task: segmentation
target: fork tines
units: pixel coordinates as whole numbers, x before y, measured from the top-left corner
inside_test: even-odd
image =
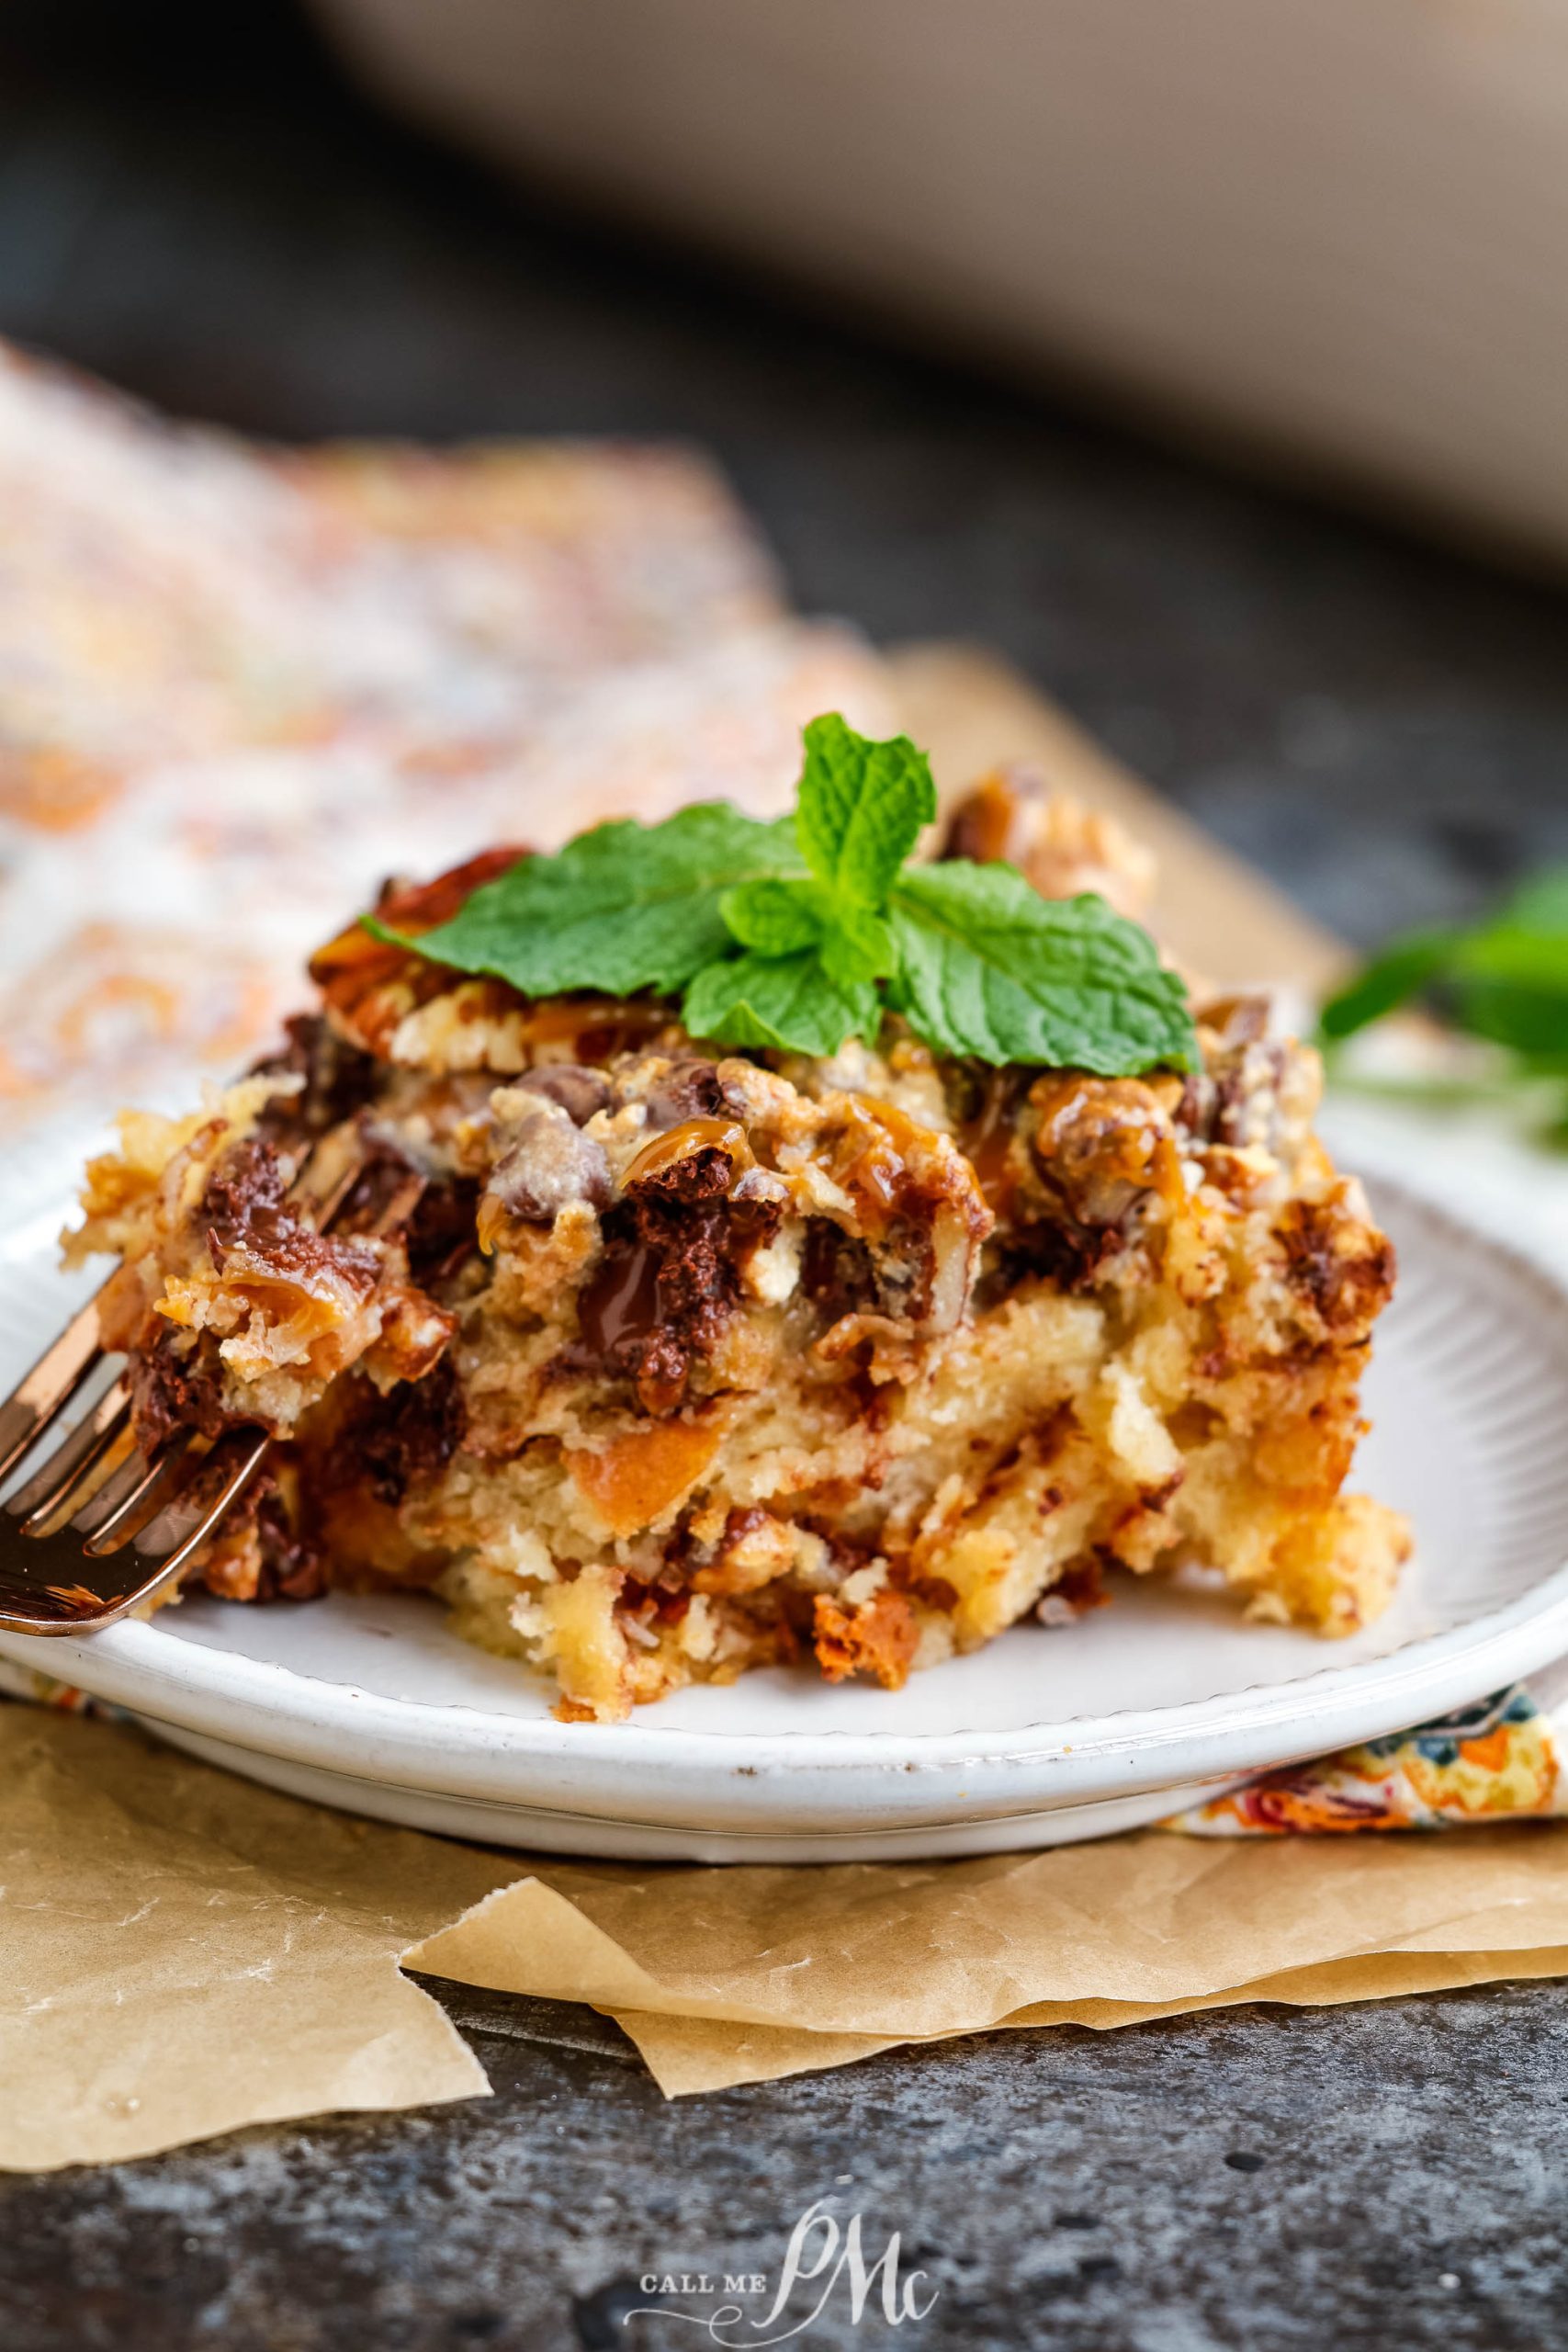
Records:
[[[191,1428],[175,1430],[149,1453],[135,1444],[130,1384],[121,1372],[92,1394],[110,1361],[99,1340],[98,1293],[81,1309],[0,1408],[0,1482],[54,1435],[56,1441],[0,1504],[0,1629],[43,1634],[95,1631],[126,1614],[175,1578],[257,1474],[271,1441],[258,1426],[237,1426],[209,1443]],[[367,1170],[367,1155],[357,1138],[350,1148],[340,1129],[300,1165],[288,1198],[323,1230],[339,1216]],[[368,1232],[384,1235],[410,1213],[424,1181],[412,1173],[399,1182]],[[89,1400],[76,1420],[67,1423],[67,1408],[84,1396]]]

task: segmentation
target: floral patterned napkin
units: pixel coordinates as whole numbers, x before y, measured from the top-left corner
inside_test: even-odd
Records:
[[[1568,1730],[1568,1660],[1433,1723],[1263,1775],[1237,1790],[1172,1817],[1164,1826],[1196,1836],[1224,1837],[1438,1828],[1568,1815],[1568,1779],[1563,1769]]]
[[[804,718],[832,706],[878,729],[887,717],[879,666],[849,633],[787,616],[759,538],[713,469],[694,452],[613,444],[517,443],[440,451],[386,445],[280,452],[160,420],[97,388],[0,347],[0,1115],[7,1126],[147,1098],[188,1101],[195,1078],[231,1073],[299,1003],[301,960],[391,873],[433,874],[498,841],[549,845],[610,813],[654,813],[723,790],[765,814],[787,803]]]

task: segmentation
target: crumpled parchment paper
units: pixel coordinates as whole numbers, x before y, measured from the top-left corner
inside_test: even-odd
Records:
[[[843,2063],[890,2045],[1005,2027],[1069,2023],[1102,2029],[1235,2000],[1348,2001],[1511,1976],[1568,1973],[1568,1840],[1546,1825],[1509,1825],[1453,1837],[1189,1838],[1156,1831],[1037,1854],[942,1862],[785,1868],[536,1862],[345,1817],[256,1787],[157,1746],[132,1727],[38,1708],[0,1705],[0,2165],[21,2170],[130,2157],[256,2121],[341,2110],[408,2107],[485,2093],[483,2073],[440,2008],[398,1965],[484,1987],[587,2001],[616,2017],[671,2096]]]

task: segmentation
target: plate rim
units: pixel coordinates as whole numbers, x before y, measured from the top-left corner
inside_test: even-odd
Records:
[[[257,1753],[331,1769],[374,1748],[378,1781],[425,1792],[485,1796],[560,1809],[667,1821],[702,1791],[739,1819],[773,1813],[784,1789],[795,1807],[831,1819],[851,1801],[889,1818],[930,1813],[937,1781],[964,1781],[944,1798],[974,1819],[998,1805],[1043,1809],[1219,1774],[1245,1775],[1402,1728],[1468,1702],[1568,1651],[1568,1527],[1561,1559],[1526,1592],[1465,1624],[1416,1637],[1380,1656],[1206,1698],[991,1731],[824,1728],[751,1733],[644,1721],[605,1725],[496,1714],[481,1705],[391,1697],[202,1642],[172,1639],[155,1623],[127,1621],[94,1637],[0,1636],[0,1655],[147,1716]],[[1464,1217],[1374,1152],[1357,1170],[1417,1216],[1526,1282],[1560,1325],[1568,1323],[1568,1279],[1543,1257]]]

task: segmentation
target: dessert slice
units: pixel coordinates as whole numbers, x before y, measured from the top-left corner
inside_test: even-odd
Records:
[[[990,777],[954,814],[936,863],[904,863],[935,803],[919,754],[814,722],[795,823],[764,827],[716,806],[652,827],[605,826],[552,859],[499,851],[421,888],[398,888],[313,960],[320,1006],[291,1023],[286,1050],[186,1121],[128,1114],[118,1152],[93,1163],[73,1252],[117,1251],[105,1336],[129,1351],[140,1430],[260,1421],[276,1434],[267,1471],[192,1573],[231,1599],[302,1598],[333,1585],[431,1589],[468,1637],[555,1676],[565,1715],[614,1719],[680,1685],[789,1659],[887,1687],[1030,1616],[1062,1624],[1108,1596],[1107,1571],[1211,1570],[1255,1613],[1343,1634],[1382,1609],[1408,1545],[1398,1516],[1343,1489],[1361,1426],[1358,1385],[1394,1262],[1354,1179],[1337,1174],[1311,1130],[1320,1076],[1312,1049],[1273,1034],[1260,999],[1190,1003],[1132,916],[1147,875],[1124,836],[1011,776]],[[313,1195],[365,1162],[327,1237],[291,1185],[308,1153]]]

